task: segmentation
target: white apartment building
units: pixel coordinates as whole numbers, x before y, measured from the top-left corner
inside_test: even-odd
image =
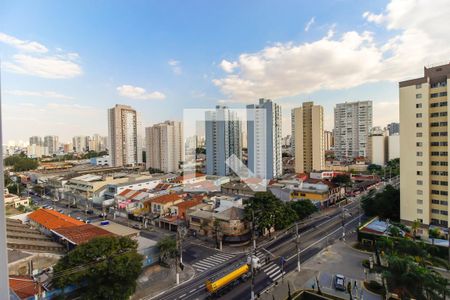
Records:
[[[47,147],[49,156],[57,153],[59,149],[59,140],[58,136],[54,136],[50,135],[51,136],[45,136],[44,139],[44,147]]]
[[[392,160],[398,158],[400,158],[400,135],[398,134],[393,134],[388,137],[388,160]]]
[[[88,150],[89,137],[85,136],[75,136],[74,138],[73,136],[72,142],[73,148],[75,152],[80,153],[87,152]]]
[[[367,156],[370,162],[370,163],[382,166],[386,165],[388,153],[388,140],[387,133],[379,127],[375,127],[370,130],[367,145]]]
[[[241,140],[242,134],[241,121],[238,120],[237,113],[230,110],[224,106],[216,106],[216,111],[205,111],[205,133],[206,155],[206,173],[210,175],[226,176],[230,175],[231,170],[226,163],[226,160],[231,156],[235,154],[237,158],[242,159],[242,144]]]
[[[424,77],[399,82],[400,109],[400,123],[402,127],[400,138],[400,217],[403,224],[410,225],[417,220],[423,224],[419,234],[428,235],[428,225],[433,225],[448,228],[449,224],[448,187],[449,174],[448,149],[449,138],[448,129],[449,116],[448,111],[448,95],[450,80],[450,64],[424,68]]]
[[[271,179],[282,175],[282,134],[281,107],[277,104],[268,99],[261,99],[257,105],[247,105],[247,137],[248,159],[248,168],[253,172],[256,177],[264,179]]]
[[[32,145],[43,146],[43,141],[41,137],[39,136],[33,136],[29,138],[29,145]]]
[[[141,125],[138,114],[131,106],[117,104],[115,107],[108,109],[108,141],[111,164],[112,167],[136,165],[142,163],[142,146]]]
[[[329,151],[333,149],[334,147],[334,136],[332,131],[329,131],[325,130],[324,133],[324,149],[325,151]]]
[[[334,149],[336,157],[341,160],[351,160],[356,157],[367,157],[367,149],[366,149],[369,132],[372,127],[373,120],[372,105],[372,101],[358,101],[356,102],[348,102],[337,104],[334,110]]]
[[[147,127],[145,131],[146,135],[146,167],[158,169],[167,173],[179,171],[180,162],[184,161],[184,153],[183,132],[182,123],[175,121],[166,121],[151,127]]]

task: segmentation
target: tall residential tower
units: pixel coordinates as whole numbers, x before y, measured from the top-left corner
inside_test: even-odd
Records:
[[[123,166],[136,165],[142,163],[142,144],[140,128],[141,126],[137,112],[130,106],[117,104],[115,107],[108,109],[108,137],[109,153],[111,162],[111,166]]]
[[[166,121],[146,128],[146,167],[157,169],[167,173],[179,171],[180,162],[184,161],[184,151],[183,136],[182,123],[175,121]]]
[[[256,177],[264,179],[271,179],[282,175],[282,136],[281,109],[279,105],[268,99],[260,99],[259,104],[253,105],[247,105],[247,137],[248,159],[248,168],[253,172]]]
[[[405,81],[399,83],[400,108],[400,123],[403,129],[400,138],[400,198],[400,213],[401,221],[408,225],[417,220],[424,224],[419,233],[427,235],[428,224],[447,228],[449,224],[448,191],[448,175],[449,171],[448,154],[448,145],[449,141],[448,130],[449,115],[448,110],[448,87],[450,83],[450,64],[426,68],[424,68],[424,76],[419,78]]]
[[[323,107],[312,102],[305,102],[301,107],[292,109],[292,134],[295,147],[295,169],[296,173],[300,173],[323,170],[325,163],[324,140],[323,115]]]
[[[372,101],[358,101],[356,102],[348,102],[337,104],[334,110],[334,151],[337,158],[341,160],[352,160],[352,159],[360,156],[365,157],[367,156],[367,149],[366,149],[369,132],[372,127],[373,118],[372,113]]]
[[[242,159],[242,134],[241,121],[238,120],[237,113],[230,110],[224,106],[216,106],[216,111],[207,111],[205,114],[205,132],[206,154],[206,173],[212,175],[227,176],[231,174],[231,171],[226,161],[230,156],[235,155],[239,160]]]

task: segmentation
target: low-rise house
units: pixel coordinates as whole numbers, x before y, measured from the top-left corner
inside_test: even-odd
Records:
[[[10,299],[25,300],[39,299],[40,295],[39,296],[40,292],[44,290],[40,283],[36,282],[31,276],[9,276]]]
[[[51,236],[53,235],[52,230],[65,227],[71,227],[76,226],[83,225],[86,224],[73,218],[53,210],[43,209],[39,209],[27,215],[31,225],[46,235]]]
[[[132,190],[136,191],[141,190],[151,190],[164,183],[160,177],[150,177],[152,178],[147,178],[136,180],[131,180],[121,183],[117,183],[107,184],[104,193],[104,199],[110,199],[121,193],[126,190]]]
[[[149,213],[150,212],[155,216],[163,216],[169,213],[171,213],[170,212],[169,208],[174,205],[183,201],[183,196],[179,194],[173,193],[172,194],[168,194],[159,196],[152,198],[144,203],[144,208],[149,209]]]
[[[30,198],[28,197],[22,197],[14,194],[10,194],[8,190],[9,189],[5,189],[4,200],[5,206],[8,207],[8,206],[11,207],[18,208],[21,206],[28,207],[30,203]]]
[[[199,204],[203,201],[203,196],[198,196],[178,203],[173,205],[169,207],[169,214],[162,216],[160,216],[157,222],[158,226],[165,229],[172,231],[176,231],[180,222],[185,225],[186,217],[186,213],[188,209],[195,206]]]
[[[193,184],[201,182],[206,180],[206,175],[201,173],[189,173],[191,174],[186,174],[182,176],[179,176],[174,182],[182,184]]]
[[[139,236],[139,230],[134,229],[111,221],[99,221],[97,222],[93,222],[92,225],[105,230],[117,236],[128,237],[136,240]]]
[[[127,189],[115,196],[115,200],[116,206],[119,211],[124,211],[129,213],[137,209],[142,209],[144,206],[144,202],[150,199],[154,195],[147,192],[142,191],[138,191]]]

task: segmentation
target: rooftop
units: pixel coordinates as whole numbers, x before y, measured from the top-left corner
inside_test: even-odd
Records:
[[[59,228],[64,227],[69,227],[81,225],[84,225],[84,223],[75,219],[53,210],[42,209],[38,209],[28,215],[28,218],[33,221],[50,230]]]
[[[92,225],[105,230],[113,234],[120,236],[138,236],[140,231],[120,224],[109,221],[103,222],[105,221],[99,221],[97,222],[93,222]],[[103,223],[104,225],[101,224]]]
[[[108,231],[90,224],[84,224],[86,225],[75,226],[55,229],[53,232],[62,237],[66,239],[73,244],[77,245],[85,243],[96,237],[103,236],[112,235],[112,233]]]
[[[174,193],[170,194],[169,194],[156,197],[149,200],[150,201],[153,203],[167,204],[171,202],[173,202],[177,200],[181,200],[182,198],[182,196]]]

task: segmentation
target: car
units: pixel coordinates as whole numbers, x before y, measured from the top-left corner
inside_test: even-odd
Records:
[[[336,290],[345,291],[346,291],[345,281],[345,276],[340,274],[336,274],[334,280],[334,286]]]
[[[91,215],[95,213],[94,212],[92,209],[90,209],[86,211],[86,213]]]
[[[142,224],[134,224],[132,227],[136,229],[142,229]]]
[[[87,219],[85,221],[86,224],[90,224],[91,222],[91,220]]]
[[[59,209],[57,210],[59,213],[63,213],[65,211],[63,209]]]
[[[81,220],[83,219],[79,216],[77,216],[76,218],[77,220]]]

